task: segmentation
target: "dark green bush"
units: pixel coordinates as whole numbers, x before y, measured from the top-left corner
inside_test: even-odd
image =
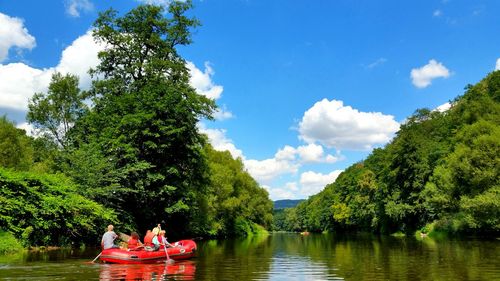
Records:
[[[77,188],[67,177],[60,175],[39,175],[34,173],[9,171],[0,168],[0,228],[8,231],[20,240],[24,246],[59,245],[78,245],[86,243],[97,243],[105,226],[110,223],[116,222],[116,216],[114,212],[97,203],[77,194]]]

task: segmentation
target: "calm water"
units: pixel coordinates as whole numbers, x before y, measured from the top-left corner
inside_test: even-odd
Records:
[[[313,235],[303,236],[296,234],[274,234],[267,237],[258,237],[242,240],[208,241],[197,241],[199,250],[197,258],[168,265],[163,264],[147,265],[117,265],[88,263],[100,252],[96,250],[78,251],[52,251],[41,253],[26,253],[13,256],[0,256],[0,280],[235,280],[239,281],[250,280],[436,280],[500,280],[500,240],[481,241],[477,240],[455,240],[435,241],[429,238],[422,239],[369,236],[358,235],[354,236]]]

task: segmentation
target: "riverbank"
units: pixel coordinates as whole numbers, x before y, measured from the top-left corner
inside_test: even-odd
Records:
[[[13,253],[19,252],[24,250],[24,248],[22,245],[11,233],[3,231],[0,231],[0,255],[12,254]]]

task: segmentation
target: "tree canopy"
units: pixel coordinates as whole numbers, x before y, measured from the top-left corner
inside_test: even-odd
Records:
[[[349,167],[332,183],[326,186],[323,191],[292,209],[287,209],[279,222],[275,222],[281,229],[294,230],[308,229],[312,231],[333,231],[358,230],[388,233],[399,231],[411,233],[416,230],[428,231],[429,225],[446,232],[491,233],[500,232],[500,90],[500,70],[489,75],[476,85],[467,87],[465,94],[452,101],[452,107],[446,112],[433,111],[426,109],[417,110],[402,126],[396,137],[386,147],[376,149],[364,160]]]
[[[143,233],[158,223],[165,223],[170,238],[180,238],[186,235],[221,236],[238,236],[261,232],[263,227],[269,228],[272,220],[272,204],[266,191],[245,171],[241,160],[235,160],[226,152],[215,151],[197,128],[200,120],[211,120],[216,106],[214,100],[198,94],[189,84],[190,77],[185,61],[175,48],[191,43],[191,29],[199,25],[198,20],[185,16],[192,2],[173,1],[166,11],[155,5],[141,5],[122,15],[111,9],[100,14],[94,24],[93,37],[105,47],[99,54],[100,64],[90,71],[93,78],[91,89],[83,92],[78,89],[78,78],[73,75],[54,74],[47,93],[37,93],[30,102],[28,119],[36,127],[46,132],[35,139],[29,137],[4,118],[8,126],[0,127],[0,135],[8,135],[9,144],[18,143],[20,153],[8,157],[16,164],[2,163],[3,167],[11,168],[5,174],[21,175],[19,180],[5,176],[7,181],[13,181],[12,186],[22,186],[31,197],[18,199],[19,193],[9,194],[9,206],[18,202],[42,209],[49,206],[52,210],[43,212],[52,216],[40,216],[40,220],[52,219],[54,223],[45,222],[47,231],[37,236],[21,235],[30,231],[27,220],[17,221],[14,212],[5,211],[0,218],[0,227],[22,237],[36,239],[36,243],[67,243],[53,235],[59,228],[61,218],[71,215],[73,206],[67,200],[81,206],[84,215],[94,217],[86,221],[75,215],[75,221],[68,222],[84,229],[85,235],[93,235],[111,222],[121,231],[136,231]],[[30,171],[43,179],[22,182],[21,169]],[[54,203],[52,197],[64,199],[60,204]],[[51,204],[30,201],[50,200]],[[86,236],[84,241],[94,241]]]

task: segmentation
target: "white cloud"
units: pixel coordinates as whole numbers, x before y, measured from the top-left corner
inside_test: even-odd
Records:
[[[328,154],[326,157],[325,162],[330,163],[334,163],[339,162],[345,160],[345,156],[340,154],[340,153],[338,150],[337,153],[335,156]]]
[[[301,194],[308,196],[315,194],[319,192],[327,185],[334,182],[339,175],[344,170],[335,170],[328,174],[317,173],[312,171],[308,171],[301,174],[300,180],[301,188]]]
[[[225,105],[224,106],[217,108],[217,109],[214,114],[215,121],[216,120],[221,121],[233,118],[233,116],[232,112],[228,111]]]
[[[80,87],[87,90],[91,85],[91,78],[88,72],[89,69],[98,65],[99,61],[97,54],[104,49],[103,45],[96,43],[93,39],[91,29],[86,33],[78,38],[62,52],[61,60],[59,64],[56,68],[57,71],[63,73],[69,73],[77,75],[80,79]]]
[[[30,136],[36,136],[37,134],[36,129],[30,124],[26,122],[19,124],[16,126],[17,128],[25,130],[27,135]]]
[[[382,57],[373,62],[367,65],[366,68],[371,69],[381,65],[385,63],[386,61],[387,63],[387,59]]]
[[[451,103],[447,102],[437,107],[435,110],[440,112],[444,112],[450,109],[451,107]]]
[[[312,143],[309,144],[305,146],[300,146],[297,148],[297,152],[303,162],[308,163],[316,162],[320,162],[322,161],[324,151],[323,150],[323,146]]]
[[[248,172],[260,183],[268,183],[276,178],[281,175],[286,174],[293,174],[298,171],[299,165],[290,161],[273,158],[262,160],[244,160],[244,164]]]
[[[190,85],[196,89],[197,93],[205,96],[212,99],[217,100],[221,95],[223,91],[223,87],[219,85],[215,85],[212,81],[212,77],[214,73],[213,69],[208,62],[205,62],[205,68],[204,72],[199,69],[191,62],[187,62],[186,65],[190,72],[191,77],[190,80]]]
[[[446,78],[450,76],[449,70],[441,63],[433,59],[431,59],[428,64],[420,68],[415,68],[411,70],[411,76],[413,85],[419,88],[424,88],[430,85],[433,79],[439,78],[441,77]]]
[[[91,30],[86,33],[78,38],[62,52],[61,60],[56,67],[41,69],[34,68],[22,63],[12,63],[5,65],[0,65],[0,91],[3,95],[0,95],[0,106],[20,110],[27,110],[28,101],[34,93],[46,91],[50,82],[51,77],[54,72],[58,71],[64,74],[69,73],[78,75],[80,79],[80,87],[87,90],[91,84],[91,78],[87,72],[91,67],[95,67],[98,63],[97,52],[103,48],[92,40]]]
[[[139,2],[146,4],[161,6],[166,6],[170,5],[170,3],[174,0],[136,0]]]
[[[275,158],[279,161],[294,161],[296,158],[296,149],[288,145],[285,145],[284,148],[277,150],[279,151],[275,154]]]
[[[342,101],[323,99],[306,111],[299,124],[299,138],[309,143],[319,142],[329,147],[334,147],[338,150],[344,149],[367,150],[378,144],[384,144],[391,140],[394,134],[399,128],[399,123],[395,121],[393,116],[389,115],[385,115],[379,112],[361,112],[349,106],[344,106]],[[329,159],[334,160],[331,156]]]
[[[91,29],[87,33],[74,40],[70,46],[63,50],[59,64],[54,67],[39,69],[31,67],[23,63],[13,63],[5,65],[0,65],[0,91],[2,94],[0,97],[0,107],[11,108],[21,110],[27,110],[28,99],[36,92],[46,92],[52,75],[56,70],[64,74],[69,73],[77,75],[80,79],[79,86],[83,89],[88,89],[91,85],[91,78],[87,70],[98,65],[99,61],[97,53],[105,48],[101,44],[97,44],[93,39]],[[212,82],[211,77],[214,72],[208,63],[205,64],[205,71],[201,71],[191,62],[186,62],[191,74],[190,84],[195,88],[197,92],[211,98],[216,99],[220,97],[223,90],[222,86],[216,85]],[[216,112],[213,116],[218,120],[222,120],[232,118],[233,114],[224,107]],[[8,40],[0,40],[0,52],[3,46]],[[3,39],[2,35],[4,26],[0,25],[0,39]],[[0,23],[3,15],[0,13]]]
[[[29,34],[28,30],[24,27],[23,20],[18,18],[13,17],[0,13],[0,62],[4,61],[7,58],[10,47],[16,47],[21,48],[30,49],[34,48],[36,44],[35,39],[32,35]]]
[[[74,17],[78,17],[80,16],[80,12],[88,12],[93,10],[94,8],[93,3],[88,0],[67,0],[66,3],[66,11],[70,16]]]
[[[441,10],[437,9],[438,10],[434,10],[433,15],[435,17],[439,17],[443,15],[441,14],[443,14]]]
[[[500,58],[498,58],[496,62],[495,70],[500,70]]]
[[[45,91],[50,81],[50,74],[45,70],[41,70],[30,67],[22,63],[12,63],[5,65],[0,65],[0,106],[2,107],[23,110],[27,110],[28,99],[36,92]]]
[[[296,189],[297,191],[296,183],[287,183],[287,186],[283,188],[271,188],[270,186],[266,185],[260,185],[269,193],[269,197],[274,201],[276,200],[287,199],[295,199],[297,198]],[[290,186],[295,186],[295,189],[294,187]]]
[[[228,139],[225,134],[226,134],[226,130],[222,129],[212,129],[206,128],[203,123],[199,123],[198,127],[201,133],[203,133],[207,135],[211,144],[215,150],[222,151],[229,151],[234,159],[239,157],[244,158],[243,154],[241,150],[236,148],[231,139]]]

